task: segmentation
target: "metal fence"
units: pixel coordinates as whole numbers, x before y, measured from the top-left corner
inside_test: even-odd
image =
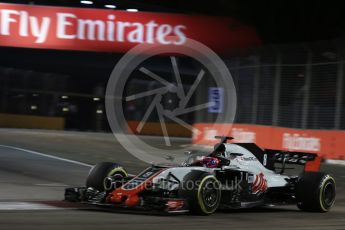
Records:
[[[234,80],[237,89],[238,103],[237,113],[235,122],[240,123],[257,124],[308,129],[345,129],[344,60],[344,50],[341,45],[341,43],[326,41],[305,45],[285,45],[270,47],[264,47],[244,57],[235,57],[227,59],[227,64]]]
[[[342,41],[325,41],[311,44],[296,44],[262,47],[246,54],[228,56],[224,59],[233,77],[237,92],[237,111],[235,121],[237,123],[271,125],[276,126],[307,129],[328,129],[345,130],[345,98],[344,45]],[[84,77],[62,75],[49,69],[49,73],[35,71],[35,66],[30,69],[19,69],[0,63],[0,113],[21,114],[26,114],[42,116],[60,116],[65,118],[67,122],[66,128],[88,130],[109,130],[104,109],[104,88],[108,79],[109,75],[88,74],[87,82]],[[129,105],[127,117],[130,120],[137,120],[143,117],[145,110],[150,102],[150,98]],[[187,83],[186,87],[194,82],[199,66],[194,66],[180,58],[179,64],[186,67],[181,73]],[[155,63],[147,68],[169,79],[173,77],[171,67],[167,64],[161,63],[163,59],[159,59],[159,63]],[[197,122],[211,122],[215,116],[205,111],[199,115],[186,115],[183,119],[190,124]],[[141,90],[146,89],[152,89],[153,85],[144,82],[144,85],[139,82],[136,87]],[[205,88],[200,94],[207,99]],[[113,64],[110,60],[108,69],[111,70]],[[210,87],[209,81],[203,86]],[[149,119],[158,120],[154,115]],[[86,69],[83,73],[87,73]]]

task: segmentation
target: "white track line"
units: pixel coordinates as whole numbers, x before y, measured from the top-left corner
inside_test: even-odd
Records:
[[[41,204],[37,203],[25,202],[0,202],[0,211],[19,210],[53,210],[64,209],[62,208],[56,207],[49,205]]]
[[[341,165],[345,166],[345,160],[333,160],[329,159],[324,161],[327,162],[325,163],[337,165]]]
[[[93,165],[88,164],[81,162],[73,160],[70,160],[68,159],[55,156],[49,155],[42,153],[34,151],[21,148],[5,145],[0,145],[0,147],[8,148],[11,149],[25,152],[41,156],[53,159],[58,160],[75,164],[87,167],[93,167]]]
[[[30,150],[16,147],[12,146],[4,145],[0,145],[0,147],[8,148],[11,149],[25,152],[41,156],[53,159],[58,160],[75,164],[87,167],[93,167],[93,165],[92,165],[77,161],[64,158],[59,157],[46,154],[35,151]],[[129,176],[134,176],[136,175],[132,174],[128,173]]]

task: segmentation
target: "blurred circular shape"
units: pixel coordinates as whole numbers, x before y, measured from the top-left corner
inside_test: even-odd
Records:
[[[231,75],[225,64],[219,56],[209,48],[201,43],[188,38],[184,45],[139,44],[133,48],[123,56],[114,68],[109,79],[106,91],[106,97],[105,101],[107,118],[112,131],[115,137],[124,148],[131,154],[141,160],[148,163],[181,163],[185,157],[183,153],[185,149],[167,149],[154,147],[144,142],[139,136],[132,134],[127,134],[130,130],[124,115],[123,103],[125,99],[123,95],[126,83],[133,71],[143,62],[149,58],[158,55],[184,55],[193,58],[204,66],[213,77],[217,86],[223,89],[224,104],[222,113],[218,114],[213,125],[221,123],[232,124],[236,113],[237,100],[235,86]],[[216,128],[218,135],[227,135],[230,131],[231,125],[221,126]],[[179,39],[175,37],[168,37],[172,41]],[[193,130],[194,134],[200,132],[199,130]],[[170,89],[173,85],[169,83]]]

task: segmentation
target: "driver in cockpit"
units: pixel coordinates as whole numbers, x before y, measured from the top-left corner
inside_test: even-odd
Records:
[[[213,157],[214,157],[218,159],[219,161],[220,159],[220,164],[223,165],[228,165],[230,164],[230,160],[225,157],[225,153],[226,149],[225,145],[223,143],[219,143],[214,146],[214,151],[208,156]]]

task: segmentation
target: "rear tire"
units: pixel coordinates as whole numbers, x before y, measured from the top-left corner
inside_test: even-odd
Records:
[[[102,162],[97,164],[91,169],[91,170],[87,178],[86,183],[86,187],[91,187],[98,190],[99,191],[104,191],[105,189],[105,178],[112,176],[118,175],[123,177],[124,178],[128,176],[127,172],[119,165],[115,163],[109,162]]]
[[[336,186],[334,178],[328,174],[321,172],[306,172],[301,175],[297,184],[296,185],[296,192],[297,206],[300,210],[304,211],[319,212],[328,212],[332,207],[335,201],[336,191]]]
[[[180,188],[179,195],[187,200],[188,202],[191,213],[202,215],[209,215],[215,212],[218,208],[220,203],[221,195],[220,187],[220,183],[215,176],[209,173],[204,172],[200,171],[193,171],[187,175],[184,179],[182,188]]]

